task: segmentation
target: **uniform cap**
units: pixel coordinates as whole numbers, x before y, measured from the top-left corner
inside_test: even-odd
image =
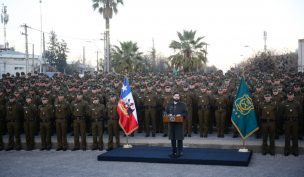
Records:
[[[264,94],[264,97],[271,97],[271,94],[267,92],[267,93]]]
[[[61,90],[58,94],[58,96],[64,96],[64,92],[62,91]]]

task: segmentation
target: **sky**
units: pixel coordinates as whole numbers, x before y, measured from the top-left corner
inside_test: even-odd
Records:
[[[177,31],[190,30],[196,30],[196,37],[204,37],[203,41],[208,43],[208,66],[214,65],[218,68],[226,71],[231,67],[251,56],[255,53],[264,49],[263,31],[267,31],[267,49],[275,50],[279,52],[295,52],[298,47],[298,40],[304,38],[304,0],[298,0],[184,0],[124,0],[124,5],[119,5],[117,14],[110,20],[110,31],[111,45],[119,45],[120,41],[132,41],[137,42],[141,52],[147,54],[152,50],[153,38],[157,55],[167,57],[173,54],[173,50],[168,47],[172,40],[178,40]],[[42,0],[41,6],[42,22],[42,31],[46,32],[46,43],[49,39],[48,33],[52,30],[58,35],[58,39],[66,40],[69,50],[68,61],[74,61],[82,59],[84,45],[87,63],[96,66],[96,52],[99,51],[99,55],[103,55],[103,47],[102,34],[105,29],[105,21],[99,13],[93,10],[91,0]],[[0,4],[6,5],[9,16],[9,21],[7,25],[7,40],[12,47],[21,52],[25,52],[25,37],[20,33],[25,30],[19,26],[25,24],[39,31],[41,26],[39,0],[0,0]],[[34,44],[35,54],[41,54],[41,32],[29,28],[28,33],[30,54],[32,51],[32,44]],[[3,24],[0,28],[0,44],[3,44]]]

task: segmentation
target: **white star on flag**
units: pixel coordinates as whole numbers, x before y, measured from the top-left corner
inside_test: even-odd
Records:
[[[127,90],[127,87],[124,85],[123,84],[122,90],[123,92]]]

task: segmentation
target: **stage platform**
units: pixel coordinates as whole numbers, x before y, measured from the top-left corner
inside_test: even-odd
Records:
[[[183,156],[177,159],[173,159],[168,156],[171,152],[171,147],[146,146],[135,146],[132,148],[118,148],[111,151],[106,152],[98,156],[98,161],[110,161],[133,162],[160,163],[186,164],[209,165],[214,165],[237,166],[248,166],[251,160],[252,152],[240,152],[236,149],[222,149],[200,148],[184,148]]]

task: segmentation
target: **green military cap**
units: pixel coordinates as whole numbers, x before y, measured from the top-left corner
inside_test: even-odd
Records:
[[[147,85],[149,87],[151,87],[155,84],[153,82],[149,82]]]
[[[299,83],[295,83],[294,86],[295,87],[300,87],[300,84]]]
[[[27,96],[26,94],[26,99],[32,99],[32,97],[29,93]]]
[[[288,90],[288,95],[294,95],[294,92],[290,90],[289,92]]]
[[[89,88],[87,86],[83,86],[82,89],[83,90],[87,90]]]
[[[66,94],[62,91],[59,91],[58,94],[58,96],[64,96]]]
[[[9,99],[15,99],[17,97],[13,94],[11,94],[10,96],[9,94]]]
[[[109,96],[113,98],[113,97],[117,97],[116,96],[112,91],[111,93],[110,91]]]
[[[264,97],[271,97],[271,93],[269,92],[265,92]]]
[[[91,100],[99,100],[99,98],[95,96],[91,98],[93,99]]]
[[[77,96],[82,96],[83,94],[80,90],[78,93],[77,91]]]
[[[48,97],[44,95],[41,99],[44,100],[48,100]]]
[[[256,87],[259,88],[263,87],[262,86],[262,84],[261,83],[257,83]]]
[[[98,86],[94,85],[89,88],[92,90],[96,90],[98,88],[96,87]]]
[[[171,88],[171,85],[170,84],[166,84],[165,87],[166,88]]]
[[[223,89],[223,87],[218,87],[218,91],[222,91]]]
[[[171,87],[171,84],[169,82],[165,82],[165,86],[168,87],[166,86]]]

